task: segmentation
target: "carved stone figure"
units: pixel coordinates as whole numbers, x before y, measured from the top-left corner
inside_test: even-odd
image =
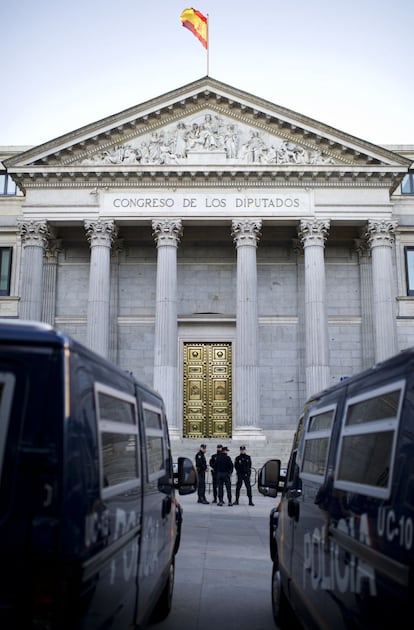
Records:
[[[154,130],[129,141],[124,145],[115,145],[83,160],[82,164],[114,164],[139,165],[152,164],[156,165],[181,164],[197,160],[196,154],[214,152],[222,152],[223,160],[237,163],[256,164],[330,164],[336,162],[331,156],[322,154],[320,150],[305,148],[289,140],[278,138],[264,131],[237,124],[218,115],[209,112],[194,115],[183,121],[166,126],[159,130]]]

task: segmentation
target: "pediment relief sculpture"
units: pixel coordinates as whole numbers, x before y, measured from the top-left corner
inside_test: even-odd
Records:
[[[233,121],[213,113],[205,112],[132,139],[125,143],[108,147],[83,159],[80,164],[91,165],[165,165],[172,164],[181,165],[202,163],[276,165],[335,164],[342,163],[313,146],[303,147],[293,142]]]

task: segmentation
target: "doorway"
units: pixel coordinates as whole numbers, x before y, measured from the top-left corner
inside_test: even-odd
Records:
[[[231,438],[232,424],[232,364],[231,360],[232,350],[231,343],[184,343],[183,354],[183,438]]]

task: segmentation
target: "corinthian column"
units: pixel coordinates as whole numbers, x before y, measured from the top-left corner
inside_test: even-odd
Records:
[[[330,225],[329,221],[315,220],[301,220],[298,232],[304,251],[305,281],[305,358],[306,388],[307,397],[327,387],[329,383],[329,367],[328,330],[326,308],[326,297],[324,251],[324,246],[329,230]]]
[[[259,427],[259,395],[257,349],[258,341],[257,275],[256,258],[257,245],[260,237],[261,220],[242,219],[232,221],[232,235],[237,249],[237,292],[235,370],[235,394],[233,398],[236,402],[233,435],[234,439],[253,439],[262,437],[262,433]]]
[[[117,236],[117,229],[113,220],[104,221],[100,220],[94,221],[86,220],[84,224],[87,236],[91,249],[87,321],[87,344],[94,351],[108,358],[109,348],[109,319],[110,297],[110,254],[112,241]]]
[[[46,220],[39,221],[23,220],[18,222],[18,226],[22,242],[23,249],[22,254],[22,263],[20,281],[20,296],[19,318],[29,320],[41,321],[42,317],[43,289],[43,258],[49,235],[49,229]]]
[[[361,302],[361,365],[363,369],[370,367],[374,362],[373,316],[372,301],[372,275],[371,252],[366,239],[363,234],[361,238],[355,239],[355,248],[358,255],[359,267]]]
[[[369,220],[366,233],[366,237],[371,249],[372,263],[372,281],[373,293],[372,297],[375,362],[381,361],[397,353],[398,349],[395,314],[395,282],[393,277],[392,258],[392,252],[394,241],[394,234],[397,225],[397,221],[383,221]]]
[[[157,219],[152,221],[153,236],[157,245],[156,309],[155,314],[154,367],[154,387],[162,396],[165,403],[167,416],[172,437],[178,437],[177,416],[178,360],[177,338],[178,334],[177,319],[177,249],[182,233],[182,222],[178,219]]]
[[[45,252],[45,258],[43,276],[44,293],[43,300],[43,307],[42,312],[43,320],[49,324],[54,325],[55,319],[56,295],[56,283],[58,256],[61,249],[61,239],[56,239],[51,233]]]

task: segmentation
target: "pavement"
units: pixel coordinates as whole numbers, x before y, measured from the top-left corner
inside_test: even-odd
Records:
[[[178,497],[183,508],[183,519],[181,543],[176,559],[175,582],[172,609],[167,619],[150,627],[154,630],[275,630],[276,626],[273,619],[271,600],[271,576],[272,566],[269,550],[269,514],[276,501],[252,491],[254,506],[249,506],[243,486],[238,506],[228,507],[227,502],[222,506],[197,504],[197,494]],[[207,499],[211,502],[212,496],[207,494]]]

